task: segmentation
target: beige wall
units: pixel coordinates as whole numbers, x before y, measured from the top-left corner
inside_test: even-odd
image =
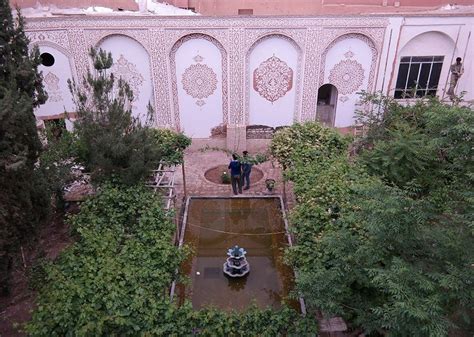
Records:
[[[329,14],[348,14],[376,12],[388,12],[413,10],[414,7],[420,10],[436,7],[453,2],[449,0],[230,0],[160,0],[160,2],[167,2],[178,7],[189,8],[193,8],[198,12],[204,15],[238,15],[239,9],[252,9],[254,15],[306,15]],[[455,4],[462,5],[474,5],[474,0],[458,0]]]

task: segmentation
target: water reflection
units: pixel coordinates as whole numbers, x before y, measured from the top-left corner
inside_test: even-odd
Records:
[[[260,307],[281,307],[281,301],[288,296],[293,284],[293,275],[292,270],[282,262],[282,248],[288,246],[284,232],[284,224],[281,214],[279,198],[263,198],[259,199],[249,198],[239,198],[237,199],[191,199],[188,210],[188,219],[185,235],[185,243],[192,246],[194,254],[183,268],[182,272],[190,276],[190,284],[180,291],[181,300],[185,296],[191,300],[195,308],[211,305],[225,309],[243,309],[249,306],[253,301]],[[222,268],[227,256],[227,250],[236,245],[245,248],[250,266],[250,274],[240,279],[230,279],[223,274]],[[279,234],[265,235],[277,232]]]

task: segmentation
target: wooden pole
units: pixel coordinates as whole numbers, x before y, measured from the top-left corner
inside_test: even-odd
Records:
[[[183,192],[185,198],[187,196],[186,183],[185,166],[184,157],[183,155],[182,168],[183,185]]]

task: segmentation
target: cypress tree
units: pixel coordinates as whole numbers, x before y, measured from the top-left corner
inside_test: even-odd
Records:
[[[34,108],[46,101],[47,97],[42,85],[42,77],[37,68],[40,63],[39,49],[35,48],[30,52],[28,48],[29,42],[24,32],[24,20],[19,11],[15,21],[12,15],[8,0],[0,0],[0,18],[1,22],[0,37],[0,294],[8,293],[8,277],[11,266],[13,253],[17,248],[31,237],[41,220],[47,215],[49,200],[41,178],[34,169],[41,150],[41,146],[36,127],[35,117],[33,112]]]

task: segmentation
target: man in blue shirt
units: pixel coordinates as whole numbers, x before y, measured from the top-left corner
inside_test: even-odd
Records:
[[[252,162],[251,164],[250,159],[248,156],[248,151],[243,151],[243,159],[241,163],[242,165],[242,184],[243,186],[245,182],[245,186],[244,190],[248,190],[250,187],[250,175],[252,167]]]
[[[241,169],[241,164],[237,159],[237,155],[233,153],[232,158],[233,158],[228,167],[231,171],[231,182],[234,195],[237,195],[239,193],[242,193]],[[237,185],[238,187],[238,193],[237,192]]]

